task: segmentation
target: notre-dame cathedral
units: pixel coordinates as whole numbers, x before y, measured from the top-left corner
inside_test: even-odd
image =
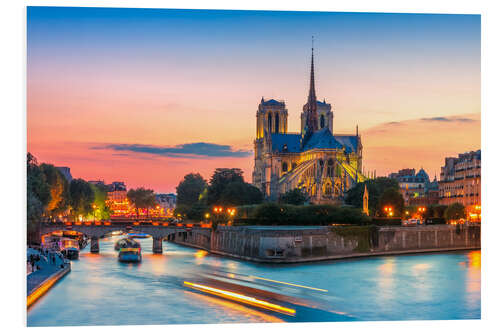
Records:
[[[259,188],[269,200],[277,200],[281,194],[296,188],[302,189],[309,197],[312,203],[330,203],[337,204],[342,203],[346,191],[356,183],[366,180],[362,173],[362,146],[356,125],[356,135],[333,135],[333,120],[334,116],[331,104],[317,100],[315,89],[314,64],[314,49],[312,49],[309,92],[308,98],[301,115],[301,133],[288,133],[288,111],[284,102],[273,99],[266,100],[262,98],[257,111],[256,138],[254,142],[255,158],[255,164],[253,174],[253,184]]]

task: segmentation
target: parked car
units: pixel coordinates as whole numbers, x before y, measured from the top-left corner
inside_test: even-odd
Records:
[[[406,220],[403,220],[402,222],[402,226],[416,226],[422,224],[422,221],[419,219],[410,219]]]

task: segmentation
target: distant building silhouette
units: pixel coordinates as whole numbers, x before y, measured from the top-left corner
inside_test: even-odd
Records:
[[[71,182],[73,178],[70,171],[70,168],[65,166],[60,166],[62,167],[56,167],[63,175],[68,182]]]

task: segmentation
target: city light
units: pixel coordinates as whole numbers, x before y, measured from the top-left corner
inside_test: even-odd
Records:
[[[251,305],[266,309],[275,311],[284,314],[294,316],[296,312],[294,309],[288,308],[275,304],[265,301],[257,299],[253,297],[229,291],[211,287],[195,283],[184,281],[184,285],[194,289],[227,299],[240,302]]]

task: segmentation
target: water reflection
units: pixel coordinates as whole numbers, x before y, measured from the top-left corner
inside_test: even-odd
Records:
[[[481,251],[472,251],[468,253],[466,262],[467,268],[466,287],[466,291],[468,295],[466,305],[468,309],[474,309],[477,303],[480,303],[481,283]]]
[[[144,259],[140,265],[119,263],[113,244],[119,237],[110,237],[106,240],[100,240],[100,254],[90,254],[88,246],[81,254],[80,259],[73,262],[72,271],[47,294],[30,308],[28,315],[28,326],[155,324],[217,323],[234,322],[257,322],[347,320],[386,320],[480,318],[481,251],[476,251],[393,257],[377,257],[358,260],[332,261],[295,265],[267,265],[241,261],[211,255],[205,251],[183,247],[172,243],[164,243],[164,252],[161,256],[152,254],[152,239],[140,239]],[[270,312],[198,292],[183,286],[183,281],[192,281],[200,279],[230,287],[233,291],[296,309],[297,315],[293,317]]]

